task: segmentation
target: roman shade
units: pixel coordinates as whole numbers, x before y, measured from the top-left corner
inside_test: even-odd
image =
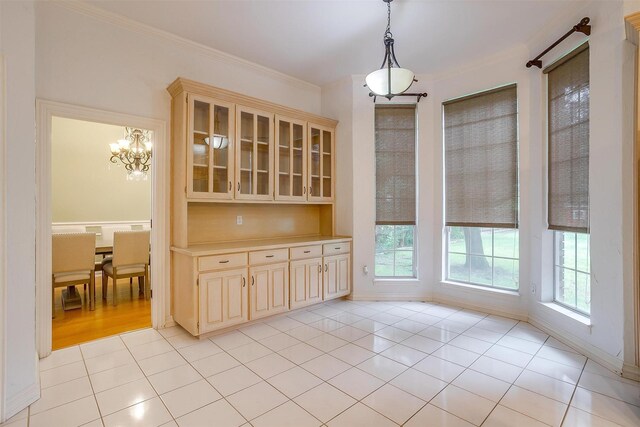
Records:
[[[414,105],[377,105],[375,109],[375,144],[376,166],[376,225],[415,225],[416,219],[416,175],[415,171],[416,159],[416,114]]]
[[[584,233],[589,232],[589,54],[588,45],[585,44],[543,71],[548,75],[548,229]]]
[[[514,84],[450,101],[444,103],[445,191],[446,198],[445,221],[447,226],[518,228],[518,157],[517,88]]]

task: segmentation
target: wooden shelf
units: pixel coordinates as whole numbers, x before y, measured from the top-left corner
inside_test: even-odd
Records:
[[[205,168],[209,166],[205,164],[195,164],[194,162],[193,166],[196,167],[198,167]]]
[[[210,134],[207,132],[195,130],[193,130],[193,133],[196,134],[200,135],[204,135],[208,136]]]

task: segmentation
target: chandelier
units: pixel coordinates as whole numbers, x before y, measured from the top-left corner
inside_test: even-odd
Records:
[[[116,165],[119,159],[124,166],[128,173],[127,179],[139,179],[143,177],[146,179],[149,168],[152,155],[151,131],[139,129],[136,128],[125,127],[125,137],[117,142],[110,144],[111,156],[110,161]]]
[[[380,69],[372,72],[365,77],[366,85],[370,90],[369,96],[374,97],[374,103],[377,96],[383,96],[389,100],[396,96],[416,96],[418,103],[421,97],[426,97],[428,93],[405,93],[417,79],[412,71],[400,67],[396,58],[394,48],[394,41],[390,26],[391,13],[391,9],[390,5],[392,0],[383,0],[387,5],[387,16],[388,20],[386,29],[384,35],[385,55]]]

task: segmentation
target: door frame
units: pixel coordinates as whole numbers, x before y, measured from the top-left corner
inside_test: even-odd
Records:
[[[169,205],[169,157],[170,149],[167,139],[167,129],[166,122],[161,120],[67,104],[48,100],[36,99],[36,280],[36,345],[40,359],[46,357],[52,350],[51,266],[52,178],[51,134],[53,116],[58,117],[102,123],[111,125],[137,127],[154,131],[154,148],[151,167],[152,173],[152,215],[153,225],[151,231],[151,264],[150,268],[154,292],[151,301],[152,327],[156,329],[164,327],[173,322],[170,316],[169,255],[169,223],[168,219]],[[109,153],[105,147],[105,160]]]
[[[5,268],[6,250],[5,223],[5,213],[6,205],[5,201],[6,193],[5,165],[6,157],[5,139],[6,107],[5,109],[6,97],[5,76],[6,78],[4,56],[0,54],[0,423],[5,421],[5,374],[5,345],[6,307],[6,272]]]

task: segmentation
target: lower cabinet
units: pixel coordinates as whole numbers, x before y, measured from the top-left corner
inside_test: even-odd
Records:
[[[289,310],[289,262],[280,263],[249,268],[250,284],[250,301],[249,303],[251,320],[283,312]]]
[[[324,266],[323,287],[325,300],[335,298],[350,294],[350,254],[343,254],[341,255],[337,255],[325,257],[323,258]]]
[[[323,301],[322,284],[322,258],[314,258],[305,260],[291,261],[290,266],[290,303],[291,309],[295,309]]]
[[[204,333],[242,323],[248,321],[248,301],[246,289],[247,281],[247,268],[200,274],[198,278],[198,282],[200,297],[199,333]]]

